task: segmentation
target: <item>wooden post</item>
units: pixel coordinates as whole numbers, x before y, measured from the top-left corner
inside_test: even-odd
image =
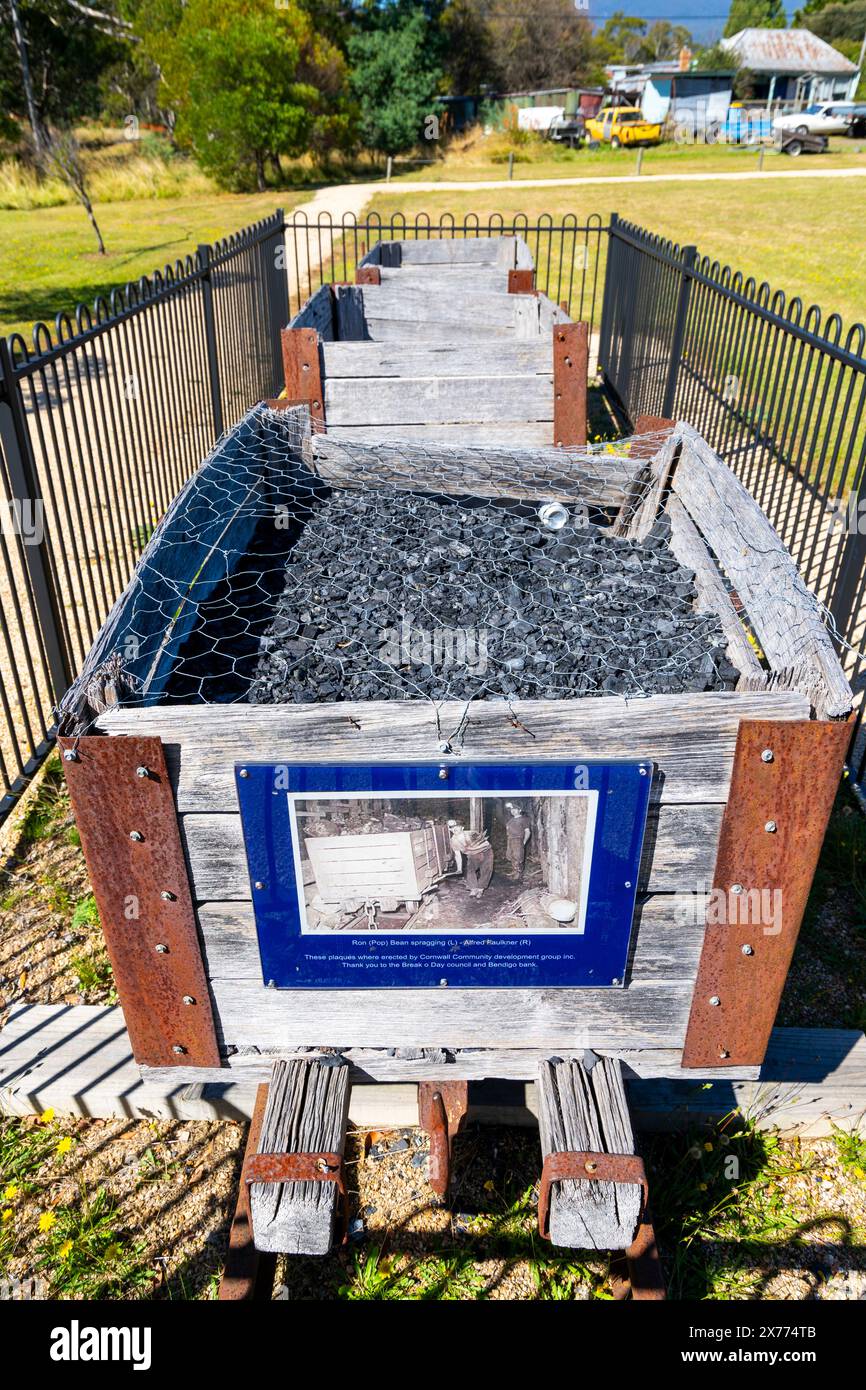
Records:
[[[274,1064],[258,1149],[261,1155],[344,1153],[349,1096],[349,1065],[337,1059],[334,1065],[320,1061],[278,1061]],[[265,1252],[316,1255],[326,1255],[331,1249],[340,1195],[336,1181],[301,1181],[251,1182],[250,1205],[256,1249]]]
[[[303,404],[309,407],[312,420],[323,426],[325,422],[324,401],[318,334],[315,328],[284,328],[281,335],[285,385],[285,396],[282,402],[284,406]]]
[[[587,395],[589,340],[588,323],[566,323],[553,326],[554,421],[554,443],[558,446],[585,445],[587,441]]]

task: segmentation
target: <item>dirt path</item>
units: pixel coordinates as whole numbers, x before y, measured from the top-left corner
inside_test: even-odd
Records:
[[[332,187],[322,191],[322,195],[335,196],[334,207],[341,206],[335,195],[356,194],[361,208],[375,193],[402,191],[409,193],[424,192],[460,192],[496,189],[539,188],[590,185],[709,181],[721,182],[805,178],[866,178],[866,168],[828,169],[803,169],[800,165],[789,170],[760,170],[708,173],[704,172],[566,177],[547,179],[522,178],[463,181],[428,180],[387,182],[383,180],[367,183]],[[316,199],[296,211],[294,216],[304,212],[311,218],[310,210],[316,206]]]

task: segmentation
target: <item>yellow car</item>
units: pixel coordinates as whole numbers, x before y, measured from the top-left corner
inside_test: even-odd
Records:
[[[645,121],[639,107],[618,107],[601,109],[597,116],[586,121],[586,136],[588,143],[595,144],[601,142],[610,143],[612,148],[628,145],[647,144],[661,141],[661,124]]]

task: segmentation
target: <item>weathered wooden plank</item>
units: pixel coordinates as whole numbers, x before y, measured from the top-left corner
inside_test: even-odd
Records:
[[[506,424],[427,424],[375,426],[337,426],[329,430],[329,437],[336,441],[352,441],[360,444],[421,442],[486,448],[529,449],[552,447],[553,437],[552,423],[544,422],[530,423],[510,422]],[[512,489],[509,495],[520,495],[519,491]]]
[[[653,799],[680,804],[726,802],[739,721],[746,718],[797,719],[808,718],[808,700],[793,691],[653,696],[634,700],[614,695],[561,701],[477,701],[470,704],[406,701],[279,706],[223,705],[133,707],[109,710],[98,716],[96,729],[110,735],[156,735],[163,739],[179,811],[236,811],[234,765],[242,762],[439,761],[442,738],[453,737],[462,760],[564,760],[575,762],[622,758],[652,759],[659,771],[653,780]]]
[[[450,265],[426,264],[416,264],[398,267],[382,267],[380,271],[380,283],[396,282],[402,285],[413,285],[445,295],[449,294],[478,291],[504,294],[508,292],[508,269],[480,264],[454,264]]]
[[[492,291],[479,290],[446,297],[415,282],[401,283],[389,281],[376,286],[366,285],[361,287],[366,318],[370,321],[396,320],[427,324],[436,323],[451,323],[456,320],[513,329],[515,321],[515,304],[518,297]],[[461,338],[456,333],[455,342]]]
[[[841,718],[850,712],[853,696],[821,617],[816,598],[807,589],[776,531],[734,474],[690,426],[678,424],[682,453],[671,484],[742,599],[760,644],[775,672],[792,672],[792,683],[807,694],[820,717]]]
[[[634,1154],[635,1146],[626,1093],[619,1062],[613,1058],[593,1058],[589,1066],[582,1060],[553,1059],[540,1063],[537,1084],[538,1119],[543,1157],[562,1152]],[[569,1180],[556,1183],[551,1190],[549,1216],[550,1237],[553,1245],[576,1249],[626,1250],[632,1243],[640,1213],[642,1189],[635,1184]]]
[[[669,499],[667,509],[671,524],[670,548],[679,562],[694,572],[698,597],[695,605],[698,612],[713,611],[718,616],[728,644],[728,656],[741,673],[758,684],[765,674],[736,611],[717,567],[680,499],[673,494]]]
[[[305,441],[304,458],[309,468],[323,478],[343,486],[392,485],[399,488],[460,495],[488,495],[601,506],[616,505],[632,475],[629,459],[600,454],[589,461],[582,451],[555,448],[479,447],[464,441],[458,452],[452,445],[433,440],[422,444],[405,439],[396,444],[367,437],[348,446],[332,433],[328,435],[313,434]]]
[[[667,980],[692,980],[696,974],[704,933],[703,913],[696,909],[691,921],[681,923],[677,916],[677,902],[669,895],[657,894],[640,901],[636,909],[632,956],[628,979],[639,979],[642,983],[664,984]],[[208,977],[213,980],[243,980],[262,987],[262,974],[252,907],[248,899],[204,902],[198,905],[198,919]]]
[[[351,342],[357,344],[369,338],[364,312],[363,295],[358,286],[339,285],[333,287],[334,303],[334,336],[339,340]]]
[[[324,341],[332,341],[335,335],[334,326],[334,303],[332,287],[328,284],[323,284],[307,301],[289,323],[288,328],[314,328]]]
[[[595,989],[456,989],[297,991],[267,988],[249,981],[219,979],[211,983],[221,1041],[225,1045],[289,1048],[310,1045],[338,1045],[349,1040],[361,1047],[491,1047],[512,1045],[517,1036],[530,1047],[607,1049],[682,1046],[693,982],[680,980],[664,984],[634,982],[627,988]]]
[[[328,428],[343,425],[398,425],[467,422],[473,423],[545,421],[553,419],[553,383],[551,375],[498,375],[494,376],[401,378],[379,378],[372,382],[364,378],[346,379],[325,379],[325,403]]]
[[[469,321],[459,318],[455,312],[453,318],[436,321],[394,317],[381,317],[368,312],[366,316],[366,323],[370,339],[380,342],[433,343],[453,344],[454,342],[487,344],[493,339],[504,342],[515,341],[516,323],[495,323],[477,320]]]
[[[489,264],[508,269],[522,263],[528,250],[522,239],[515,237],[498,237],[466,237],[399,240],[391,244],[399,247],[399,264],[405,266],[426,265]]]
[[[493,345],[467,348],[462,343],[450,343],[396,346],[374,342],[339,342],[324,344],[323,353],[326,379],[394,377],[439,377],[488,376],[500,372],[507,374],[551,373],[551,354],[549,344],[526,342],[498,341]]]
[[[702,806],[653,806],[649,815],[638,891],[655,892],[695,891],[696,882],[711,884],[723,808],[719,803]],[[250,885],[244,849],[240,817],[235,814],[192,813],[181,817],[181,832],[189,864],[194,895],[198,901],[247,899],[250,895]]]
[[[319,1061],[296,1060],[291,1062],[276,1061],[273,1068],[258,1150],[261,1154],[312,1153],[344,1154],[349,1095],[349,1068],[344,1064],[329,1065]],[[339,1205],[339,1191],[333,1181],[293,1181],[281,1183],[251,1183],[249,1196],[255,1247],[262,1252],[310,1255],[327,1255],[333,1242]]]

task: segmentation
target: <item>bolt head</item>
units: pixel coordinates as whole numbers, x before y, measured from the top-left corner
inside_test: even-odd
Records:
[[[63,753],[63,760],[69,762],[73,762],[78,760],[78,756],[74,749],[66,749]]]
[[[624,886],[627,889],[631,889],[632,885],[631,881],[625,881]]]
[[[591,1160],[585,1161],[585,1171],[591,1173],[597,1171],[598,1166],[597,1162]]]
[[[176,895],[172,892],[168,890],[163,890],[160,895],[162,900],[172,902],[176,900]]]
[[[194,997],[190,995],[184,995],[182,1001],[184,1005],[189,1006],[194,1005],[196,1001]]]
[[[765,832],[770,833],[775,833],[777,829],[777,823],[773,820],[768,820],[765,824]]]
[[[440,979],[439,983],[439,987],[443,988],[447,987],[447,980],[443,978],[444,979]]]
[[[611,981],[611,985],[618,986],[621,982],[619,977],[613,977]]]
[[[442,754],[447,754],[451,752],[451,747],[448,741],[444,740],[438,744],[438,751]]]
[[[257,880],[254,884],[255,890],[263,890],[265,886],[264,881]]]
[[[448,768],[440,768],[438,774],[439,780],[447,780],[449,776]]]
[[[242,778],[249,778],[249,772],[247,768],[243,768],[239,770],[239,776]]]
[[[162,954],[168,953],[169,947],[165,944],[160,943],[155,946],[155,952]]]
[[[741,947],[741,951],[744,956],[752,956],[754,953],[754,948],[749,944],[745,944]]]
[[[715,1007],[720,1006],[721,1001],[718,996],[714,995],[709,998],[709,1002],[710,1006]]]
[[[172,1052],[178,1055],[182,1055],[186,1053],[187,1049],[182,1045],[176,1043],[172,1047]]]
[[[145,765],[141,765],[136,768],[136,776],[142,779],[150,777],[149,769]]]
[[[761,758],[764,763],[771,763],[774,759],[774,755],[772,749],[764,749],[761,754]]]
[[[129,837],[132,841],[137,842],[142,842],[144,838],[142,833],[136,830],[130,831]]]
[[[742,894],[743,890],[743,885],[739,883],[735,883],[731,885],[731,892],[736,895]]]
[[[723,1060],[729,1058],[730,1054],[728,1050],[720,1049],[719,1053],[719,1057]]]

